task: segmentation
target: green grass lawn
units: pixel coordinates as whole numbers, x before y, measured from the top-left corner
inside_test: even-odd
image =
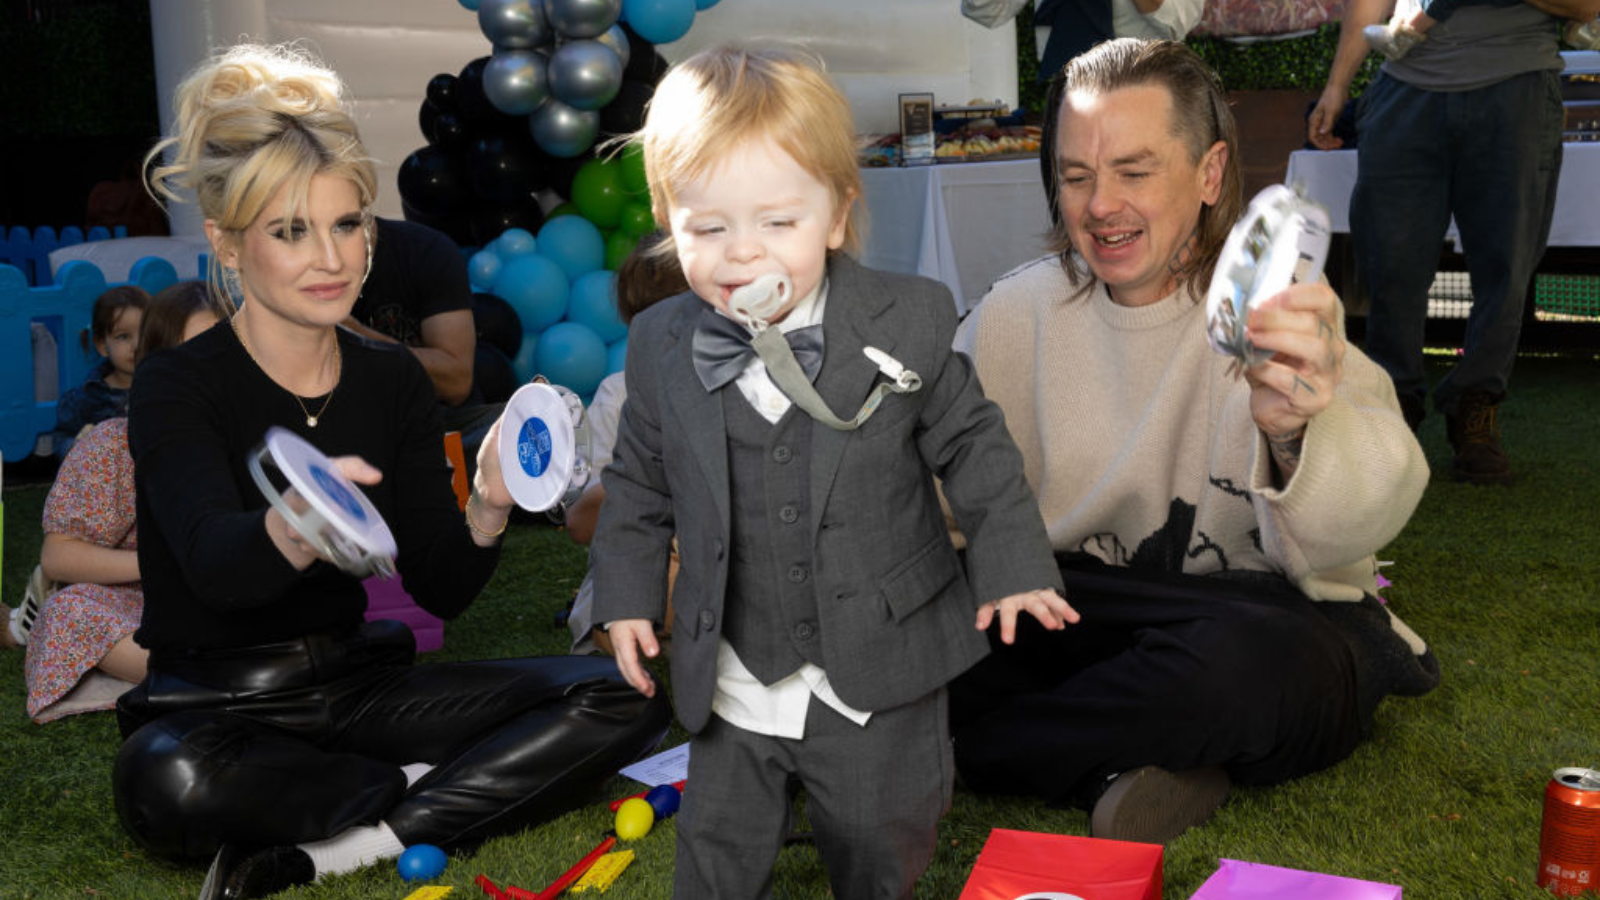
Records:
[[[1400,884],[1410,900],[1548,897],[1534,886],[1543,786],[1557,766],[1600,766],[1600,383],[1600,362],[1591,356],[1522,358],[1501,420],[1519,480],[1511,489],[1467,487],[1450,482],[1442,419],[1429,418],[1421,434],[1436,476],[1409,528],[1385,551],[1391,607],[1432,644],[1443,666],[1443,684],[1423,699],[1390,698],[1379,709],[1374,736],[1347,761],[1327,771],[1270,789],[1238,789],[1213,821],[1177,839],[1165,852],[1165,898],[1186,900],[1225,857]],[[112,810],[108,776],[119,738],[111,714],[93,714],[35,727],[25,716],[21,654],[0,653],[0,898],[181,898],[196,895],[203,872],[151,859],[124,836]],[[552,622],[582,578],[584,554],[554,527],[524,525],[512,528],[500,571],[478,603],[449,628],[440,659],[560,652],[567,635]],[[493,841],[471,857],[455,858],[437,883],[455,885],[454,898],[482,897],[472,880],[478,873],[538,891],[588,850],[611,823],[603,801],[636,789],[620,778],[593,804],[530,832]],[[1019,798],[983,797],[958,792],[919,896],[954,899],[992,827],[1086,834],[1087,816]],[[43,487],[6,490],[2,598],[14,603],[37,559]],[[669,821],[631,845],[638,858],[606,896],[615,900],[654,900],[669,897],[674,828]],[[386,864],[283,895],[301,900],[401,899],[412,889]],[[776,876],[778,897],[826,897],[826,876],[812,849],[786,849]]]

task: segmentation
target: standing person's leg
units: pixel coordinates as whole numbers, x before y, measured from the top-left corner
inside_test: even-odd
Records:
[[[1518,347],[1530,282],[1548,241],[1562,156],[1562,107],[1558,78],[1554,72],[1531,72],[1476,91],[1450,95],[1450,128],[1446,139],[1459,149],[1451,198],[1474,291],[1461,360],[1436,388],[1435,403],[1451,420],[1450,436],[1456,450],[1456,478],[1476,482],[1510,481],[1511,467],[1500,447],[1496,408],[1505,395]]]
[[[1365,350],[1391,376],[1408,423],[1415,429],[1424,416],[1428,383],[1422,355],[1428,299],[1449,217],[1449,177],[1454,149],[1438,137],[1444,133],[1444,95],[1414,88],[1381,74],[1362,96],[1357,120],[1361,136],[1357,180],[1352,192],[1350,212],[1351,239],[1359,272],[1370,296]]]
[[[806,724],[806,737],[794,748],[806,794],[806,806],[820,855],[828,870],[834,897],[840,900],[908,900],[918,879],[932,861],[937,840],[937,823],[951,803],[955,765],[949,739],[946,690],[941,689],[907,704],[874,713],[864,727],[856,724],[812,697]]]
[[[787,748],[796,742],[750,733],[713,715],[707,725],[691,741],[687,787],[677,818],[677,840],[673,879],[674,900],[764,900],[771,895],[774,864],[790,827],[791,810],[787,782],[795,764]]]

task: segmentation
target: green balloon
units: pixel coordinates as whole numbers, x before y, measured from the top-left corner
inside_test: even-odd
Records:
[[[620,228],[606,239],[605,268],[614,272],[632,252],[637,244],[639,237]]]
[[[601,229],[616,228],[621,218],[622,208],[629,199],[622,185],[620,165],[606,160],[593,159],[583,164],[574,178],[571,198],[583,216]]]
[[[647,202],[629,201],[622,209],[619,226],[619,230],[640,237],[656,229],[656,225],[651,205]]]
[[[624,189],[630,193],[639,194],[646,193],[648,189],[645,166],[642,148],[635,144],[628,144],[620,155],[622,171],[622,182]]]

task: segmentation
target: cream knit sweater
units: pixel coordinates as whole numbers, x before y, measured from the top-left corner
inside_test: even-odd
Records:
[[[1148,307],[1119,307],[1097,281],[1087,296],[1074,297],[1057,257],[1046,257],[1021,266],[998,281],[960,328],[955,346],[973,358],[986,394],[1003,409],[1056,550],[1086,552],[1108,563],[1205,574],[1238,569],[1281,572],[1315,600],[1353,601],[1376,590],[1375,552],[1397,535],[1412,513],[1430,477],[1424,454],[1402,418],[1388,376],[1356,347],[1349,347],[1337,396],[1308,426],[1302,460],[1292,480],[1278,488],[1264,437],[1250,417],[1248,384],[1228,372],[1229,359],[1212,351],[1205,335],[1203,306],[1182,290]],[[1392,624],[1418,654],[1426,645],[1395,618]]]

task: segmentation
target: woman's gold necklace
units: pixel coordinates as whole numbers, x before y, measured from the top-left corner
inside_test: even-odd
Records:
[[[286,388],[283,388],[295,401],[305,416],[306,425],[311,428],[317,427],[322,416],[326,413],[337,385],[342,360],[336,334],[333,353],[334,386],[329,391],[321,407],[316,414],[312,414],[298,394]],[[255,356],[244,336],[237,321],[237,313],[230,320],[230,324],[237,338],[251,360],[263,374],[267,374],[264,367]]]

